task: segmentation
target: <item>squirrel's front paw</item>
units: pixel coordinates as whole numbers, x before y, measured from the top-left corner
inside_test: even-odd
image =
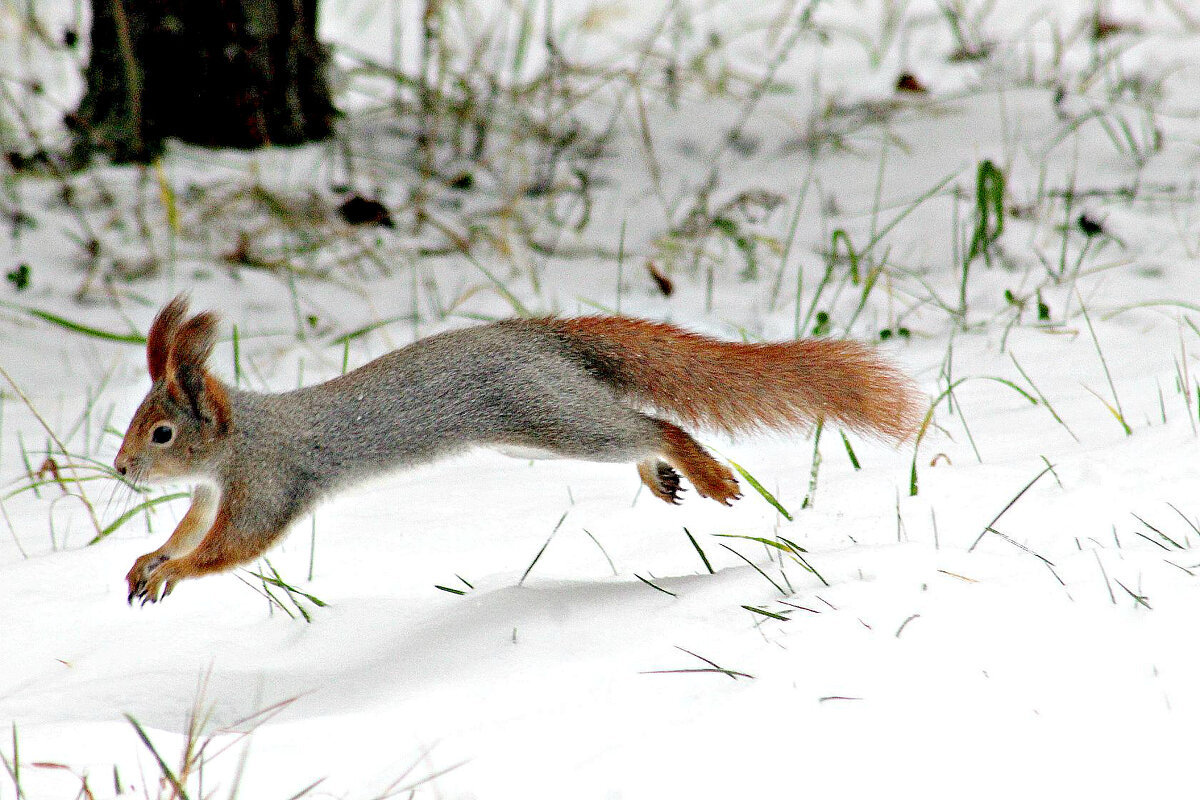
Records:
[[[169,562],[168,556],[157,551],[138,557],[126,577],[129,589],[128,600],[130,604],[136,599],[140,599],[143,605],[148,602],[155,602],[159,599],[159,593],[165,582],[166,588],[161,597],[169,593],[175,582],[167,573],[171,571],[165,569]]]

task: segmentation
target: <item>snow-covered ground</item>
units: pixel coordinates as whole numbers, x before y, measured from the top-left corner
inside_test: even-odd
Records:
[[[238,220],[202,218],[200,199],[252,184],[336,206],[331,148],[230,156],[174,148],[156,171],[105,168],[71,179],[81,212],[66,208],[53,178],[6,177],[5,205],[36,220],[8,240],[3,271],[28,264],[30,286],[0,285],[0,499],[0,800],[77,797],[83,780],[95,798],[172,796],[154,752],[180,773],[193,717],[195,758],[185,788],[190,796],[288,798],[312,785],[314,797],[589,798],[868,797],[899,793],[935,797],[1194,797],[1194,752],[1200,744],[1200,553],[1200,359],[1200,104],[1200,14],[1179,0],[1104,3],[1100,20],[1118,29],[1097,39],[1094,3],[829,2],[814,3],[807,33],[788,41],[804,9],[785,2],[748,13],[736,2],[660,9],[553,4],[567,56],[638,63],[648,35],[664,19],[653,58],[678,47],[683,89],[675,106],[656,84],[626,102],[591,191],[588,227],[559,233],[568,257],[530,250],[493,218],[502,244],[462,256],[418,258],[405,230],[353,234],[390,266],[324,276],[228,267]],[[526,309],[571,314],[612,308],[733,339],[786,339],[827,311],[834,334],[870,339],[905,328],[882,345],[937,405],[918,452],[851,437],[857,471],[837,430],[824,430],[814,491],[812,438],[703,439],[748,470],[795,516],[790,522],[753,490],[730,509],[694,496],[672,508],[641,492],[632,466],[517,460],[484,451],[388,477],[332,498],[268,556],[273,569],[324,608],[275,587],[273,605],[247,572],[186,582],[162,605],[129,608],[123,576],[135,557],[158,546],[187,507],[180,499],[135,516],[97,544],[80,486],[105,527],[143,499],[108,479],[26,488],[57,437],[81,466],[56,455],[63,478],[94,475],[85,458],[108,462],[147,384],[141,347],[68,330],[27,310],[38,309],[109,332],[145,331],[157,306],[181,290],[225,317],[213,369],[234,381],[233,324],[242,385],[279,390],[320,380],[423,335]],[[325,37],[387,60],[411,48],[414,9],[325,0]],[[80,213],[103,240],[107,259],[141,265],[152,251],[167,267],[140,280],[99,282],[88,304],[72,299],[83,278]],[[962,275],[977,217],[977,166],[987,159],[1006,177],[1004,232]],[[731,205],[698,259],[671,238],[712,174],[710,210],[745,192],[778,195],[781,203]],[[51,98],[28,101],[34,116],[77,90],[61,61],[33,62],[14,35],[7,79],[43,70]],[[852,285],[842,257],[821,289],[835,230],[844,230],[877,283]],[[356,188],[399,205],[407,195],[398,154]],[[781,536],[803,547],[815,572],[755,539]],[[385,155],[406,140],[359,132],[359,144]],[[676,292],[661,296],[646,261],[671,274]],[[179,197],[182,234],[172,236],[165,198]],[[74,10],[38,7],[53,29]],[[953,59],[954,50],[987,45],[986,58]],[[929,92],[896,93],[906,71]],[[338,336],[399,317],[343,346]],[[704,93],[700,74],[733,87]],[[6,30],[26,29],[6,7]],[[503,163],[497,176],[537,166]]]

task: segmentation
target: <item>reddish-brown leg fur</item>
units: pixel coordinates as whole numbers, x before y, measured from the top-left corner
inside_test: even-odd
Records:
[[[154,602],[168,595],[179,581],[227,570],[254,560],[268,550],[284,531],[262,534],[250,535],[238,530],[231,524],[226,508],[220,507],[212,526],[197,546],[189,553],[166,561],[147,575],[142,576],[136,581],[131,571],[130,580],[130,602],[140,597],[143,603]]]
[[[213,490],[205,486],[199,486],[194,492],[191,506],[169,539],[159,548],[138,558],[126,576],[127,582],[130,590],[129,601],[132,602],[138,588],[144,585],[152,573],[169,560],[182,557],[196,547],[209,530],[215,498]]]
[[[716,460],[699,445],[687,432],[675,425],[661,420],[656,420],[660,427],[662,439],[661,457],[684,474],[702,497],[711,498],[726,505],[741,497],[738,483],[730,469]],[[656,470],[654,462],[643,462],[638,465],[639,475],[655,495],[668,502],[677,503],[678,475],[673,488],[661,469]]]

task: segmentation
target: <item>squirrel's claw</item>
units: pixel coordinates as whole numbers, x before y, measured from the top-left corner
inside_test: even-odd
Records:
[[[668,501],[673,504],[681,503],[680,493],[686,490],[681,486],[681,477],[677,471],[664,462],[659,462],[657,470],[657,477],[660,488]]]
[[[151,592],[148,582],[143,580],[138,582],[136,586],[132,587],[129,593],[127,602],[131,607],[135,600],[139,600],[139,607],[143,607],[148,603],[152,603],[156,602],[156,597],[157,587]]]
[[[641,462],[637,466],[639,476],[645,486],[658,498],[673,505],[678,505],[681,501],[680,493],[686,491],[681,484],[681,476],[669,463],[659,460]]]
[[[160,568],[146,580],[139,590],[139,595],[141,599],[141,606],[160,602],[170,594],[176,583],[176,579],[168,575],[169,569]]]
[[[126,577],[129,589],[127,601],[130,606],[136,600],[140,599],[142,607],[148,602],[153,603],[159,599],[159,589],[165,583],[169,586],[174,582],[167,580],[161,569],[169,561],[168,557],[157,552],[142,555],[137,559]]]

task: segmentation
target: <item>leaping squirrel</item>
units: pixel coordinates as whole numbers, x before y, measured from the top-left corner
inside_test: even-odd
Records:
[[[159,311],[148,334],[147,357],[152,386],[131,420],[113,466],[131,482],[190,479],[198,482],[188,511],[164,546],[137,559],[127,576],[129,601],[156,602],[183,580],[233,568],[259,557],[323,496],[378,473],[429,461],[477,446],[540,451],[551,455],[598,461],[636,463],[640,479],[656,497],[678,504],[683,474],[699,494],[727,505],[741,496],[733,472],[710,455],[684,428],[704,427],[735,434],[761,429],[787,430],[829,420],[856,431],[904,441],[916,427],[921,403],[910,381],[863,343],[826,339],[757,344],[722,342],[665,324],[617,316],[511,319],[425,338],[324,383],[280,394],[253,393],[225,385],[205,366],[215,344],[217,319],[210,311],[190,317],[182,294]],[[674,422],[643,412],[654,409]]]

